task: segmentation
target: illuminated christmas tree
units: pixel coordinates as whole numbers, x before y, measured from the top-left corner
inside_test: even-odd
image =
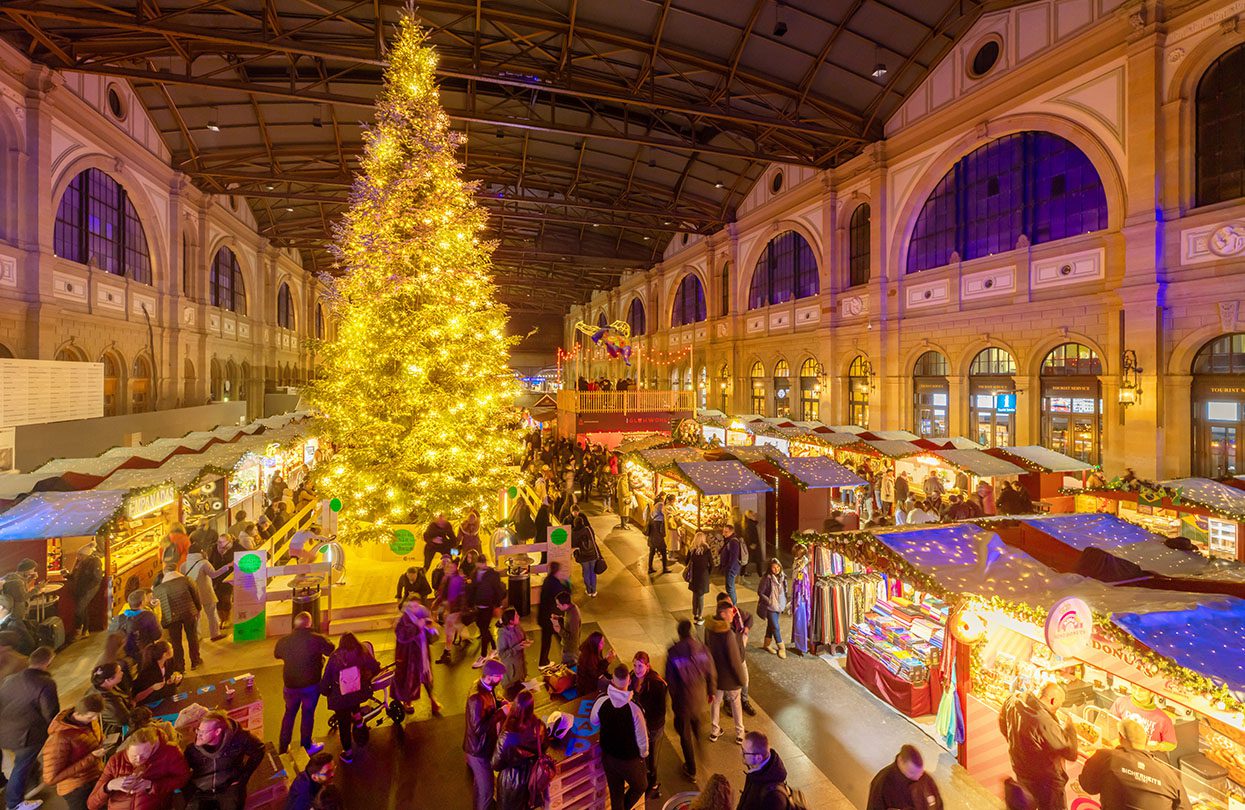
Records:
[[[438,58],[410,17],[401,22],[378,101],[375,124],[365,133],[360,175],[355,179],[350,206],[336,230],[334,248],[344,275],[332,281],[337,338],[323,347],[320,376],[308,395],[318,414],[316,433],[338,451],[314,473],[321,496],[341,499],[339,537],[349,543],[390,537],[393,524],[423,524],[440,511],[455,519],[471,507],[485,511],[508,482],[503,468],[513,462],[518,444],[507,413],[515,392],[507,357],[515,339],[506,337],[507,309],[496,301],[490,267],[494,244],[480,238],[488,216],[474,201],[475,185],[460,178],[462,167],[455,155],[461,136],[451,129],[434,81]]]

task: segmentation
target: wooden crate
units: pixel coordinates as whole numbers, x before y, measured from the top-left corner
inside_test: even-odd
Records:
[[[608,795],[599,747],[594,741],[589,747],[561,760],[555,757],[555,771],[550,783],[549,794],[544,810],[604,810],[608,805]]]
[[[283,808],[288,794],[289,783],[292,779],[283,760],[277,753],[272,743],[265,743],[265,757],[249,781],[247,797],[245,806],[246,810],[275,810]]]

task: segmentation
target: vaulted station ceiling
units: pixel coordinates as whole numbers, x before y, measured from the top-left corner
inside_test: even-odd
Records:
[[[989,3],[955,0],[422,0],[415,11],[441,53],[442,101],[467,137],[461,158],[493,218],[498,282],[504,299],[518,313],[557,313],[611,283],[625,269],[650,267],[677,231],[712,232],[733,219],[735,209],[768,162],[832,167],[881,135],[882,123]],[[0,5],[0,34],[49,66],[129,79],[173,153],[175,164],[205,190],[249,198],[263,232],[281,246],[297,246],[313,269],[332,269],[325,243],[348,192],[362,135],[385,62],[385,44],[405,6],[391,0],[8,0]]]

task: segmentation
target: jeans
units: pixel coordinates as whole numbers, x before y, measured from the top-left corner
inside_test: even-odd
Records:
[[[14,761],[5,790],[5,798],[7,809],[12,810],[23,802],[30,773],[42,748],[42,744],[14,750]]]
[[[731,599],[732,603],[738,604],[738,599],[736,591],[736,580],[739,573],[733,573],[728,571],[725,575],[725,591]]]
[[[186,661],[182,640],[184,634],[192,666],[198,666],[202,664],[200,652],[196,620],[189,621],[174,621],[165,628],[174,651],[174,670],[184,672]]]
[[[356,709],[350,708],[333,712],[337,722],[339,738],[341,745],[342,752],[348,752],[352,751],[354,738],[353,734],[354,724],[354,713]]]
[[[721,731],[720,722],[720,710],[724,700],[729,701],[735,726],[736,738],[742,738],[745,732],[743,722],[742,702],[740,689],[726,690],[715,690],[714,696],[711,706],[711,727],[714,735],[720,735]]]
[[[475,606],[475,622],[480,634],[480,657],[488,656],[490,649],[496,649],[496,643],[492,631],[492,623],[495,610],[490,606]]]
[[[644,762],[647,776],[647,783],[650,788],[658,784],[657,765],[659,743],[663,735],[663,728],[659,726],[655,728],[647,728],[647,732],[649,740],[649,751],[648,756],[644,758]]]
[[[473,788],[473,810],[490,810],[493,804],[495,785],[495,777],[489,757],[481,757],[470,755],[465,755],[466,762],[472,774]]]
[[[697,769],[696,763],[698,754],[703,758],[702,738],[702,716],[698,714],[694,715],[690,714],[682,715],[676,712],[675,717],[675,728],[680,740],[681,747],[687,770],[694,775]],[[654,743],[650,739],[650,747]]]
[[[692,611],[695,619],[701,619],[703,615],[703,604],[705,594],[702,592],[693,592],[692,601]]]
[[[91,603],[100,589],[98,584],[87,592],[77,596],[75,608],[75,614],[76,626],[74,630],[89,631],[89,618]]]
[[[595,568],[596,562],[594,561],[581,563],[581,568],[586,592],[590,594],[596,592],[597,588],[597,576]]]
[[[87,810],[88,806],[87,801],[94,785],[89,783],[78,788],[63,796],[64,801],[70,810]]]
[[[783,641],[779,622],[780,612],[773,610],[768,610],[766,614],[767,625],[766,629],[765,638],[767,642],[772,638],[779,644],[783,644]]]
[[[649,549],[648,564],[648,570],[651,574],[654,559],[659,553],[661,558],[663,571],[669,568],[667,556],[667,547],[664,540],[658,545],[650,545]]]
[[[618,759],[602,753],[601,759],[609,794],[611,810],[631,810],[643,796],[648,785],[643,759]]]
[[[320,696],[318,684],[306,687],[296,688],[284,687],[283,692],[285,708],[281,723],[278,749],[279,753],[286,753],[291,741],[295,717],[301,709],[302,715],[300,731],[300,743],[303,748],[309,748],[312,742],[311,736],[314,724],[314,715]]]

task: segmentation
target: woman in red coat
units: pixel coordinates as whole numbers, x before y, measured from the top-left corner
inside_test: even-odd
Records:
[[[110,758],[88,801],[89,810],[163,810],[171,806],[171,794],[186,784],[191,772],[179,749],[164,741],[156,729],[145,726],[133,732],[124,744],[121,750]]]

